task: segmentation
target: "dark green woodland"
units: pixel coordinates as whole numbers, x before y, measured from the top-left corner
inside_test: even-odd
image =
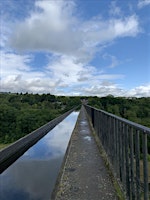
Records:
[[[92,106],[109,112],[132,121],[136,122],[145,126],[150,127],[150,98],[132,98],[114,97],[110,95],[106,97],[74,97],[56,96],[49,94],[41,94],[43,95],[36,94],[32,94],[24,93],[26,94],[1,93],[0,96],[0,144],[4,144],[11,143],[31,132],[36,129],[67,111],[76,106],[81,104],[81,99],[85,98],[88,100],[88,104]]]

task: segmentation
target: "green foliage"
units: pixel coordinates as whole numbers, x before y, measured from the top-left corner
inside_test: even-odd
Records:
[[[150,127],[150,97],[144,98],[132,98],[116,97],[116,98],[110,95],[109,96],[100,98],[96,97],[90,97],[88,98],[89,104],[90,105],[99,109],[101,109],[116,115],[127,119],[148,127]]]
[[[53,95],[47,94],[40,95],[38,94],[27,94],[29,93],[21,94],[1,93],[0,96],[0,143],[3,144],[11,143],[22,137],[43,125],[53,119],[57,117],[65,112],[69,110],[73,107],[80,104],[80,98],[78,97],[73,98],[71,97],[57,97]]]
[[[30,94],[26,93],[24,94],[0,93],[0,143],[5,144],[13,142],[43,125],[49,121],[78,105],[81,104],[80,97],[74,97],[56,96],[49,94],[41,94],[43,95],[35,94]],[[116,98],[111,95],[101,98],[95,97],[82,97],[82,99],[86,98],[91,106],[98,108],[130,120],[146,126],[150,128],[150,98],[128,98],[118,97]]]
[[[96,97],[90,97],[88,98],[89,104],[90,105],[96,108],[101,109],[116,115],[120,117],[125,118],[129,120],[145,126],[148,127],[150,127],[150,97],[144,98],[128,98],[118,97],[114,98],[113,96],[109,95],[110,96],[100,98]],[[147,142],[148,148],[148,152],[150,155],[150,141],[148,136],[148,144]],[[140,150],[142,153],[142,138],[140,138]]]

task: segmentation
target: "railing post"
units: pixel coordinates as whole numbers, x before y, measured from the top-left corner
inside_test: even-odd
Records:
[[[98,112],[98,136],[100,139],[101,129],[101,114],[99,110]]]
[[[116,148],[117,144],[116,133],[116,120],[114,117],[113,124],[114,124],[113,131],[114,135],[113,133],[114,137],[113,135],[114,141],[113,139],[114,143],[113,141],[114,146],[113,144],[114,148],[113,146],[114,149],[113,158],[113,164],[115,169],[115,173],[117,171],[117,167],[116,156]]]
[[[135,141],[135,152],[136,166],[136,194],[137,200],[140,200],[140,147],[139,136],[139,132],[140,131],[136,130]]]
[[[121,124],[121,128],[122,138],[122,144],[121,142],[122,150],[122,182],[125,189],[125,179],[126,175],[125,170],[125,126],[122,122]]]
[[[107,154],[109,157],[110,159],[110,129],[111,129],[110,125],[111,127],[110,122],[110,116],[107,116],[107,134],[106,132],[107,136]]]
[[[118,141],[119,153],[118,151],[119,155],[119,177],[122,182],[122,169],[121,171],[122,167],[122,152],[121,139],[122,141],[121,134],[121,123],[122,122],[118,121]]]
[[[95,109],[91,108],[91,118],[93,126],[94,128],[94,110]]]
[[[149,173],[148,166],[148,139],[150,139],[150,128],[140,125],[125,119],[119,117],[101,110],[98,110],[88,106],[86,108],[89,114],[95,130],[98,135],[111,163],[112,163],[116,177],[119,178],[126,192],[126,196],[128,200],[148,200],[149,196],[148,173]],[[143,167],[140,159],[140,152],[143,156]],[[143,181],[141,181],[139,177],[143,175]],[[143,190],[142,191],[141,186],[143,186]],[[142,147],[140,145],[142,141]],[[141,173],[143,168],[143,173]]]
[[[113,156],[114,152],[114,131],[113,133],[114,129],[113,118],[112,116],[110,119],[111,123],[110,121],[111,125],[110,132],[110,155],[111,161],[113,164],[113,158],[114,154]]]
[[[128,200],[132,199],[130,197],[130,182],[129,167],[129,150],[128,135],[128,125],[126,125],[125,128],[125,152],[126,166],[126,185],[127,197],[130,199]]]
[[[98,135],[98,128],[99,124],[98,126],[99,122],[98,124],[99,119],[98,116],[98,112],[99,111],[95,110],[95,115],[96,127],[95,126],[96,130],[96,134]]]
[[[143,141],[143,168],[144,182],[144,200],[148,200],[148,160],[147,162],[148,158],[147,143],[147,135],[144,131],[143,135],[143,139],[142,137]]]
[[[134,177],[134,148],[133,144],[134,146],[133,141],[133,129],[134,128],[130,127],[130,164],[131,168],[130,166],[131,173],[130,171],[131,177],[131,187],[132,195],[132,199],[135,199],[135,192]]]
[[[119,128],[118,124],[119,126],[119,122],[120,121],[116,120],[116,159],[117,163],[116,161],[117,165],[117,174],[119,179],[120,177],[120,166],[119,161],[120,157],[119,154],[120,156],[119,143]]]

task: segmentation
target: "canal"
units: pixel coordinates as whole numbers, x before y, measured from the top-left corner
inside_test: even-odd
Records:
[[[50,200],[50,197],[55,185],[56,180],[67,148],[69,140],[73,130],[79,113],[77,112],[73,112],[45,136],[40,140],[33,146],[28,150],[15,162],[6,170],[0,175],[0,199],[3,200]]]

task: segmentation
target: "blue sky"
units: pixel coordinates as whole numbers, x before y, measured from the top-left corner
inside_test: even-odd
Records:
[[[138,97],[145,97],[150,96],[150,18],[149,9],[150,11],[150,0],[56,0],[1,0],[0,3],[1,16],[0,21],[0,81],[1,92],[18,92],[41,93],[50,93],[56,95],[76,95],[99,96],[105,96],[111,94],[115,96]]]

